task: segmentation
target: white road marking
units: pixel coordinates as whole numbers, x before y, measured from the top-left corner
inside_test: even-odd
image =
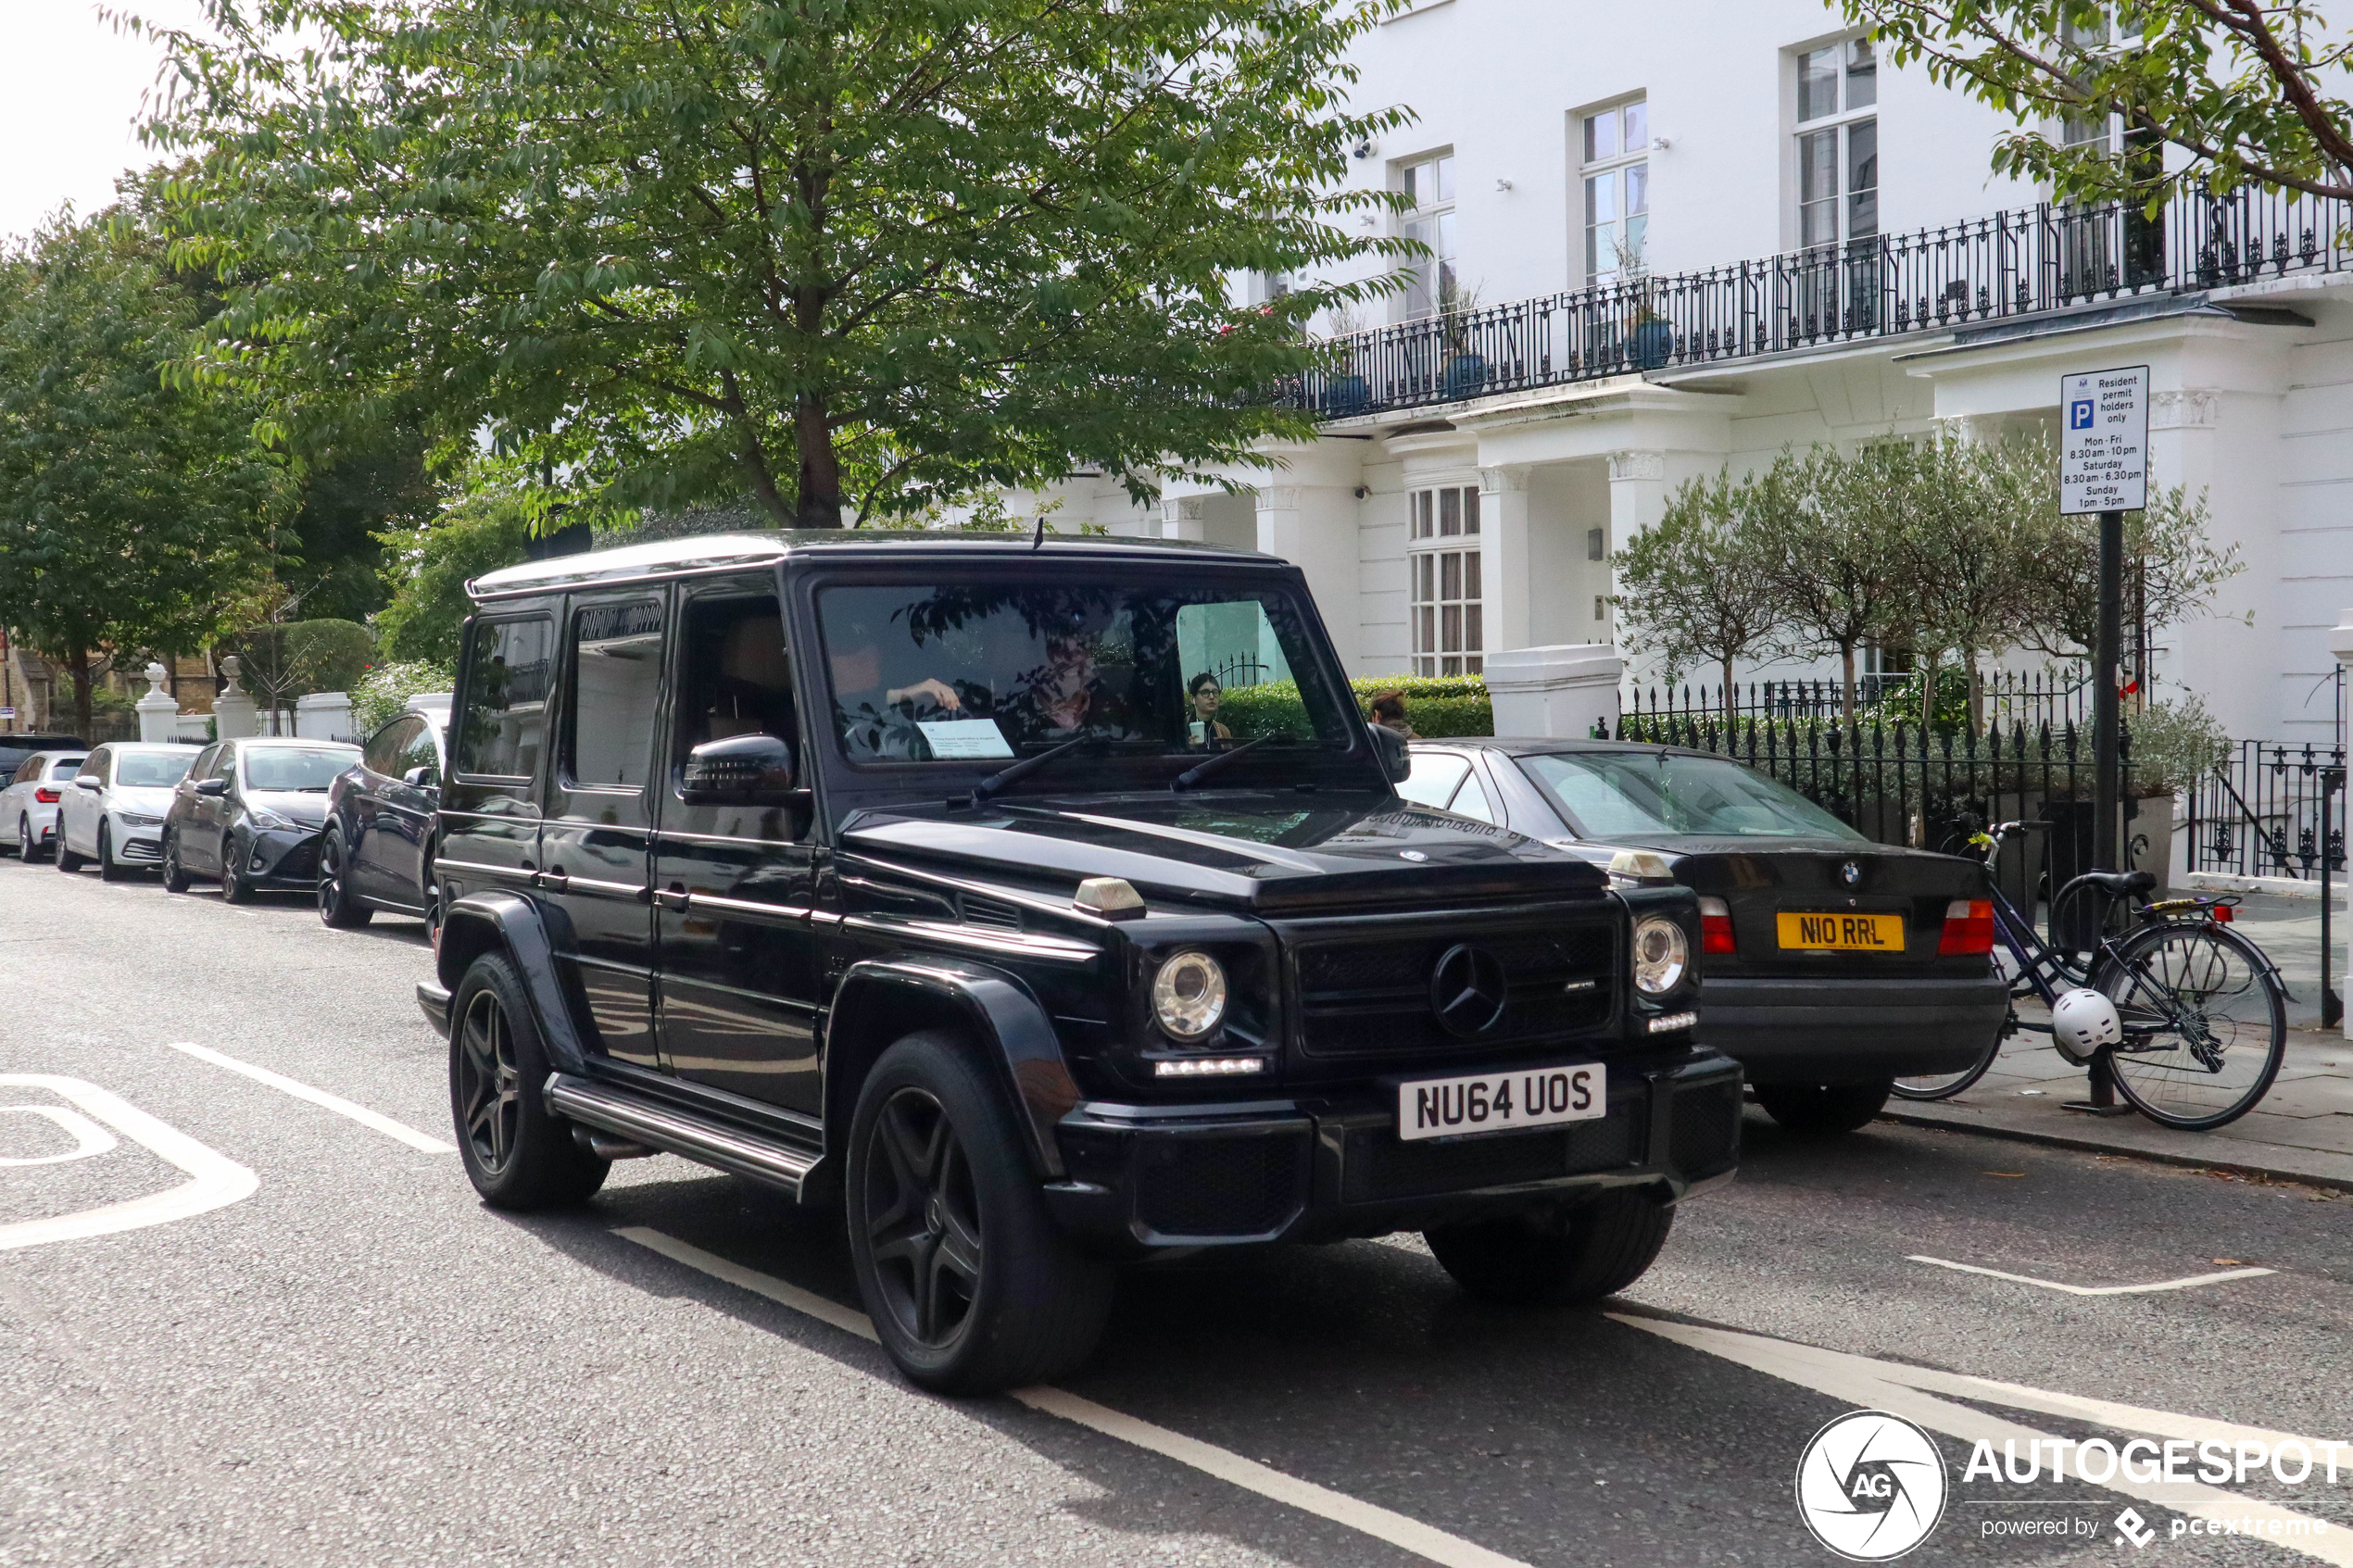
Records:
[[[2080,1296],[2100,1297],[2179,1290],[2232,1280],[2271,1274],[2276,1271],[2261,1267],[2244,1267],[2152,1284],[2093,1287],[2070,1285],[1921,1255],[1908,1255],[1907,1261]]]
[[[242,1075],[296,1098],[336,1112],[421,1151],[431,1153],[457,1153],[453,1144],[428,1135],[381,1113],[279,1073],[189,1042],[171,1042],[170,1047]]]
[[[74,1140],[75,1147],[67,1152],[39,1157],[0,1157],[0,1167],[35,1166],[66,1162],[102,1154],[118,1147],[118,1139],[103,1126],[69,1108],[40,1104],[0,1106],[0,1112],[14,1112],[40,1117],[53,1122]]]
[[[1025,1405],[1172,1460],[1239,1487],[1357,1531],[1447,1568],[1529,1568],[1526,1564],[1403,1515],[1287,1474],[1231,1452],[1053,1387],[1040,1386],[1009,1391],[1010,1397]],[[873,1342],[877,1336],[867,1315],[647,1227],[620,1227],[614,1234],[711,1276],[750,1291]]]
[[[186,1218],[243,1200],[258,1188],[256,1173],[109,1092],[79,1079],[44,1074],[0,1074],[0,1085],[32,1087],[50,1091],[186,1173],[191,1180],[163,1192],[72,1214],[0,1224],[0,1250],[121,1232]]]
[[[2022,1453],[2032,1441],[2055,1442],[2057,1436],[1935,1396],[1939,1393],[2066,1416],[2123,1430],[2193,1439],[2236,1441],[2241,1437],[2275,1442],[2291,1435],[2102,1401],[1816,1348],[1716,1327],[1611,1312],[1613,1320],[1860,1407],[1885,1411],[1964,1441],[2015,1442]],[[2267,1502],[2197,1482],[2135,1482],[2120,1470],[2094,1481],[2071,1470],[2073,1479],[2199,1519],[2247,1521],[2260,1528],[2280,1520],[2282,1534],[2262,1539],[2340,1568],[2353,1568],[2353,1532]],[[2318,1453],[2321,1445],[2309,1438],[2296,1438]],[[2060,1450],[2053,1447],[2047,1462],[2057,1465]]]

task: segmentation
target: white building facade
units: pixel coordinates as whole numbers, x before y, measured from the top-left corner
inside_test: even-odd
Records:
[[[1078,476],[1016,507],[1059,500],[1052,525],[1254,546],[1302,566],[1353,673],[1467,671],[1514,648],[1611,642],[1609,556],[1655,520],[1681,481],[1767,462],[1783,446],[1945,430],[1982,434],[2055,420],[2061,373],[2141,363],[2152,368],[2151,482],[2206,491],[2217,541],[2237,543],[2246,570],[2222,588],[2213,615],[2164,633],[2150,673],[2197,691],[2235,736],[2330,743],[2335,731],[2327,632],[2353,586],[2353,255],[2339,243],[2347,213],[2268,198],[2182,206],[2160,222],[2045,207],[2040,190],[1991,177],[1988,152],[2006,121],[1914,70],[1893,70],[1818,0],[1659,0],[1633,10],[1579,0],[1435,0],[1389,20],[1359,45],[1359,103],[1410,105],[1418,121],[1353,159],[1356,182],[1405,194],[1414,210],[1390,221],[1442,258],[1354,332],[1353,367],[1294,390],[1323,416],[1317,440],[1277,452],[1275,472],[1233,474],[1248,493],[1173,484],[1157,510],[1135,508],[1116,485]]]

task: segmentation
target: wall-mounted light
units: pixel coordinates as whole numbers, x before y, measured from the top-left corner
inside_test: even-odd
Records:
[[[1651,144],[1654,148],[1662,151],[1670,150],[1673,144],[1673,141],[1671,137],[1664,135],[1654,136]]]
[[[1352,150],[1353,157],[1360,160],[1367,160],[1374,157],[1378,149],[1370,139],[1361,140]]]
[[[1513,182],[1506,178],[1498,178],[1495,182],[1495,189],[1499,192],[1508,192],[1513,189]]]

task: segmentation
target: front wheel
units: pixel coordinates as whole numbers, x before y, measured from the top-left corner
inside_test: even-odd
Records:
[[[239,849],[233,838],[223,838],[219,885],[223,903],[233,905],[245,905],[252,903],[257,894],[243,870],[244,852]]]
[[[323,923],[334,929],[355,929],[369,924],[373,910],[358,901],[348,886],[346,855],[340,833],[330,829],[322,837],[319,855],[318,908]]]
[[[114,883],[127,880],[132,869],[118,862],[113,850],[109,824],[101,822],[96,847],[96,859],[101,881]]]
[[[190,880],[181,860],[177,836],[167,833],[164,838],[162,851],[162,884],[169,893],[184,894],[190,886]]]
[[[1552,1212],[1435,1227],[1423,1233],[1433,1256],[1466,1292],[1477,1298],[1513,1305],[1548,1306],[1590,1301],[1619,1292],[1642,1275],[1655,1260],[1671,1229],[1675,1211],[1640,1189],[1617,1187],[1578,1207]]]
[[[1893,1080],[1881,1079],[1860,1084],[1822,1085],[1780,1084],[1753,1085],[1757,1101],[1780,1125],[1793,1134],[1810,1137],[1836,1136],[1855,1132],[1871,1122],[1883,1108],[1894,1088]]]
[[[2219,1128],[2243,1116],[2269,1092],[2285,1051],[2285,991],[2259,948],[2236,934],[2202,922],[2149,925],[2123,940],[2093,981],[2116,1004],[2125,1038],[2109,1053],[2117,1086],[2134,1109],[2163,1125],[2196,1132]]]
[[[540,1092],[551,1071],[520,979],[504,955],[493,953],[476,959],[460,982],[450,1007],[449,1078],[452,1110],[461,1157],[471,1182],[487,1205],[502,1210],[531,1210],[579,1203],[597,1192],[608,1175],[610,1164],[582,1148],[571,1135],[568,1123],[547,1111]]]
[[[845,1210],[855,1274],[882,1345],[911,1381],[943,1393],[980,1394],[1042,1381],[1077,1365],[1091,1353],[1108,1315],[1113,1280],[1108,1265],[1081,1257],[1053,1226],[1010,1105],[955,1036],[932,1031],[905,1036],[885,1052],[861,1087],[849,1134]]]

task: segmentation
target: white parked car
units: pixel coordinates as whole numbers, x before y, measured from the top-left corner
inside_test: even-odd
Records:
[[[0,830],[28,863],[48,853],[53,847],[61,796],[72,788],[72,782],[86,754],[83,748],[69,750],[42,750],[24,759],[0,791]]]
[[[160,866],[162,827],[176,788],[199,752],[197,747],[181,744],[106,743],[91,751],[64,794],[60,804],[55,861],[59,870],[73,873],[88,859],[97,860],[102,880],[116,881],[143,867]]]

